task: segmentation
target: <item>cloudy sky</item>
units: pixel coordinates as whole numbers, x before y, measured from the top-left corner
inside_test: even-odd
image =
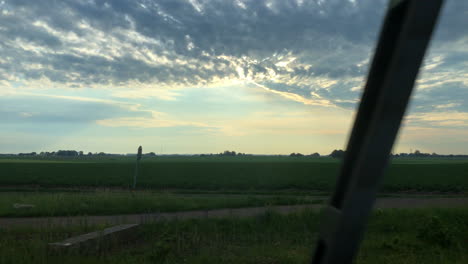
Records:
[[[145,152],[168,153],[203,153],[220,152],[227,149],[250,153],[265,154],[300,152],[329,154],[335,148],[344,148],[388,0],[140,0],[0,0],[0,153],[70,149],[119,153],[133,152],[142,144]],[[395,151],[402,152],[418,149],[424,152],[468,154],[468,1],[447,0],[417,83],[417,87]]]

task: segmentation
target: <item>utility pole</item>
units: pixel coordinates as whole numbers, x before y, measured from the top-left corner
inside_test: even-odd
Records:
[[[133,189],[135,189],[136,188],[137,178],[139,171],[139,163],[142,157],[142,146],[139,146],[137,156],[135,171],[133,185]]]

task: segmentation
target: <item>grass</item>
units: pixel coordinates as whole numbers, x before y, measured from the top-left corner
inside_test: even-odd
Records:
[[[333,189],[340,166],[339,161],[329,158],[323,158],[257,157],[156,157],[143,160],[138,181],[139,188],[164,189],[209,190],[238,190],[248,191],[271,190],[275,191],[288,189],[329,191]],[[94,158],[90,159],[82,158],[77,159],[35,160],[28,158],[18,160],[6,159],[0,159],[0,185],[9,186],[29,185],[47,187],[75,187],[79,186],[98,187],[121,187],[126,188],[131,185],[134,169],[134,163],[133,159],[123,157],[113,158],[107,157],[100,159]],[[391,165],[384,180],[382,191],[387,192],[412,190],[419,191],[463,192],[468,191],[468,160],[458,159],[443,159],[429,158],[427,159],[395,159]]]
[[[47,252],[45,243],[58,241],[86,230],[70,229],[37,229],[0,231],[0,263],[156,263],[292,263],[308,263],[315,243],[319,219],[318,215],[311,210],[285,216],[269,213],[259,217],[246,219],[213,219],[164,222],[146,225],[139,231],[140,241],[109,252],[98,254],[64,254],[51,256]],[[468,209],[422,209],[420,210],[382,210],[374,213],[356,262],[360,264],[413,263],[437,264],[442,263],[460,264],[468,262]],[[82,229],[90,230],[89,226]]]
[[[272,195],[224,195],[218,194],[208,195],[204,194],[198,195],[179,194],[144,191],[100,191],[96,192],[66,192],[50,193],[40,192],[14,193],[6,192],[0,193],[0,217],[57,216],[94,215],[108,215],[165,212],[169,212],[195,210],[204,210],[222,208],[234,208],[276,205],[310,204],[323,202],[322,200],[304,196]],[[23,208],[19,209],[12,207],[15,203],[36,205],[32,208]]]

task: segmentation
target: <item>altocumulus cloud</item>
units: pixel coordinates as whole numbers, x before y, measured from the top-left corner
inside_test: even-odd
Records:
[[[315,1],[299,0],[235,0],[231,1],[183,0],[126,0],[104,1],[2,0],[0,6],[0,86],[11,87],[17,85],[42,87],[103,87],[115,89],[115,95],[154,96],[169,100],[177,98],[179,88],[224,85],[231,83],[247,83],[256,89],[263,89],[288,99],[309,105],[334,106],[352,108],[357,101],[386,5],[386,0],[319,0]],[[439,26],[418,85],[419,89],[412,110],[417,113],[435,113],[468,112],[468,104],[460,96],[466,97],[468,89],[468,36],[462,26],[467,24],[468,1],[448,0],[444,9]],[[125,93],[125,88],[132,88],[132,93]],[[130,120],[113,120],[126,123]]]

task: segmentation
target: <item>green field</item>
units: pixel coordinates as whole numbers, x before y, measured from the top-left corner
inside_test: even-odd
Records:
[[[222,208],[230,208],[251,207],[275,205],[312,204],[324,202],[320,199],[305,196],[289,195],[237,195],[215,194],[180,194],[143,191],[97,191],[95,192],[27,192],[23,193],[19,192],[0,192],[0,217],[59,216],[92,215],[106,215],[186,211],[193,210],[204,210]],[[34,208],[15,208],[14,204],[33,204]]]
[[[291,189],[298,190],[306,190],[331,191],[335,183],[340,164],[338,160],[327,158],[312,158],[304,157],[300,158],[280,157],[158,157],[144,159],[141,165],[138,187],[145,189],[218,190],[258,191],[263,190],[279,191]],[[134,171],[134,158],[122,157],[113,158],[105,157],[104,158],[64,159],[0,159],[0,186],[6,187],[11,186],[15,188],[22,186],[51,187],[117,187],[126,188],[131,185]],[[395,159],[390,166],[383,183],[382,192],[404,191],[466,192],[468,188],[468,159],[443,159],[429,158],[427,159]]]
[[[162,222],[143,226],[139,231],[139,240],[125,243],[115,250],[98,253],[94,252],[68,253],[50,255],[47,250],[47,243],[59,241],[68,237],[104,227],[92,227],[88,226],[67,228],[0,230],[0,263],[146,263],[188,263],[192,264],[245,263],[308,263],[315,242],[319,219],[318,214],[310,210],[299,213],[285,216],[269,213],[259,217],[246,219],[209,219]],[[404,263],[411,264],[439,264],[444,263],[457,264],[468,263],[468,209],[426,209],[424,210],[389,210],[377,211],[373,215],[356,263],[363,264],[379,263],[384,264]]]

